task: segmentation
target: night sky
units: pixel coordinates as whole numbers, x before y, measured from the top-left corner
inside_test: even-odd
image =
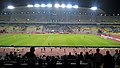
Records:
[[[69,3],[73,4],[77,4],[81,7],[90,7],[95,5],[99,7],[97,8],[100,8],[106,12],[107,13],[111,13],[109,14],[115,13],[115,14],[119,13],[120,15],[120,0],[0,0],[0,9],[2,9],[8,5],[11,4],[15,6],[26,6],[28,4],[43,3],[47,4],[48,3],[61,3],[59,4],[63,3],[68,4]]]

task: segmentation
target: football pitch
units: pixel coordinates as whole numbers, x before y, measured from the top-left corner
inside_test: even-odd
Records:
[[[119,42],[112,40],[106,39],[96,35],[88,34],[0,34],[0,46],[120,46],[120,42]]]

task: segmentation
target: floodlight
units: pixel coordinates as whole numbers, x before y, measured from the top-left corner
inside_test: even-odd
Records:
[[[59,8],[61,6],[59,4],[55,4],[54,6],[55,8]]]
[[[52,4],[48,4],[45,6],[49,7],[52,7]]]
[[[74,5],[73,8],[79,8],[78,5]]]
[[[33,5],[27,5],[27,7],[33,7]]]
[[[91,7],[90,9],[95,11],[96,9],[97,11],[97,7]]]
[[[69,4],[68,3],[67,8],[72,8],[72,6],[73,5]]]
[[[61,8],[65,8],[66,6],[67,5],[63,4],[62,3]]]
[[[15,7],[11,5],[10,5],[6,8],[10,9],[14,9]]]
[[[46,5],[45,4],[41,4],[41,7],[46,7]]]
[[[35,4],[34,7],[40,7],[40,5],[39,4]]]

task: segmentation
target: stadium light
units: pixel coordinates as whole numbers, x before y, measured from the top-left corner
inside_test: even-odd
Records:
[[[10,5],[6,8],[10,9],[14,9],[15,7],[11,5]]]
[[[61,8],[65,8],[66,6],[67,5],[63,4],[62,3]]]
[[[78,5],[74,5],[73,8],[79,8]]]
[[[72,6],[73,5],[69,4],[68,3],[67,8],[72,8]]]
[[[54,6],[55,8],[59,8],[61,6],[59,4],[55,4]]]
[[[90,9],[96,12],[94,14],[95,17],[94,18],[96,23],[98,23],[97,18],[97,14],[96,10],[99,9],[95,6],[90,8]]]
[[[34,7],[40,7],[40,5],[39,4],[35,4]]]
[[[46,5],[45,4],[41,4],[41,7],[46,7]]]
[[[52,7],[52,4],[48,4],[45,6],[49,7]]]
[[[91,7],[90,9],[95,11],[95,10],[99,9],[96,7]]]
[[[27,7],[33,7],[33,5],[27,5]]]

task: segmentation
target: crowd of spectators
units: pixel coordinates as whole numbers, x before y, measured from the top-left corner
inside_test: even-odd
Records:
[[[27,24],[18,24],[20,25],[13,24],[9,24],[9,26],[5,24],[0,24],[1,25],[3,26],[0,26],[0,33],[88,33],[92,34],[103,33],[119,33],[120,31],[120,26],[116,25],[112,26],[114,25],[98,25],[100,26],[96,25],[84,25],[80,24],[82,25],[78,25],[70,24],[72,25],[66,24],[52,24],[54,25],[50,24],[45,25],[41,24],[37,24],[39,25],[33,24],[28,23],[30,24],[25,23]]]
[[[50,68],[53,67],[51,68],[56,68],[56,66],[61,64],[62,67],[72,67],[73,64],[75,68],[80,68],[78,67],[85,68],[102,68],[100,67],[107,68],[115,68],[116,65],[118,65],[119,67],[120,63],[120,51],[116,50],[115,51],[116,53],[112,56],[109,51],[106,51],[106,55],[102,55],[99,51],[100,51],[100,49],[96,49],[96,53],[92,54],[94,53],[89,54],[89,52],[86,52],[84,55],[83,52],[80,52],[80,54],[76,53],[74,54],[76,55],[72,55],[70,52],[68,55],[58,56],[45,56],[47,55],[39,56],[39,57],[34,54],[35,50],[35,49],[36,48],[32,47],[31,46],[30,51],[23,55],[19,54],[16,53],[18,52],[11,52],[8,54],[7,52],[6,55],[5,54],[4,59],[1,59],[0,62],[0,66],[4,67],[6,63],[7,64],[16,64],[12,66],[16,66],[15,65],[27,64],[28,67],[32,67],[34,66]]]
[[[38,26],[34,25],[28,25],[30,26],[23,25],[15,26],[15,23],[13,27],[13,25],[7,26],[5,25],[1,27],[0,25],[0,33],[90,33],[95,34],[99,31],[97,30],[100,29],[100,31],[107,32],[105,31],[109,32],[110,30],[109,31],[110,28],[109,27],[105,28],[96,27],[96,25],[83,25],[85,26],[79,25],[48,25],[50,24],[46,25],[36,25]]]

